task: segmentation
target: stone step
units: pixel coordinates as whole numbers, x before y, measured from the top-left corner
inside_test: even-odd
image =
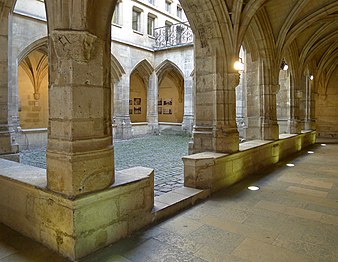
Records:
[[[164,219],[169,217],[175,214],[179,211],[193,205],[197,202],[204,199],[208,198],[210,195],[210,190],[202,190],[186,187],[181,187],[163,195],[155,197],[154,202],[154,207],[152,211],[153,217],[153,222],[157,222]]]

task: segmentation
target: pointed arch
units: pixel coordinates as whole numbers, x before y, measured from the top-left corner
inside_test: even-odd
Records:
[[[335,69],[338,64],[338,43],[336,43],[334,47],[326,50],[323,54],[318,64],[317,71],[315,78],[317,90],[319,91],[319,87],[323,90],[323,94],[326,94],[327,90],[327,87],[331,76]]]
[[[284,41],[292,25],[296,19],[299,14],[302,10],[307,3],[308,5],[308,0],[300,0],[298,1],[297,1],[293,8],[291,10],[291,12],[290,12],[285,20],[285,22],[279,32],[276,43],[277,45],[277,49],[280,53],[281,52],[283,47]]]
[[[238,21],[234,24],[240,23],[240,24],[237,30],[238,32],[236,47],[236,50],[238,54],[245,35],[250,24],[253,18],[256,14],[259,11],[266,1],[267,0],[251,0],[247,2],[249,3],[243,3],[243,7],[242,5],[238,7],[238,12],[241,13],[240,16],[240,21]]]
[[[20,62],[32,52],[34,51],[38,51],[46,55],[48,55],[48,37],[46,36],[35,41],[30,44],[21,51],[18,56],[18,64],[20,64]]]
[[[155,70],[156,73],[158,77],[158,80],[159,84],[162,82],[163,78],[167,73],[174,78],[179,78],[184,79],[184,75],[180,68],[174,63],[171,61],[167,59],[164,61],[159,65],[157,67]]]
[[[118,0],[113,0],[109,1],[105,0],[84,0],[80,1],[58,0],[45,0],[48,28],[49,32],[60,29],[70,29],[80,31],[87,31],[103,40],[110,39],[110,28],[113,14],[117,1]]]
[[[338,2],[334,2],[332,3],[327,5],[309,15],[302,19],[296,25],[289,29],[287,33],[284,37],[279,40],[279,42],[282,46],[279,53],[281,55],[296,38],[299,34],[307,28],[320,21],[321,20],[325,20],[327,23],[330,19],[334,24],[337,19],[337,15],[335,14],[338,10]]]
[[[125,71],[123,67],[116,57],[112,54],[111,55],[111,76],[114,82],[118,81],[125,73]]]
[[[154,70],[153,66],[151,64],[147,59],[143,59],[143,60],[136,64],[133,69],[132,69],[130,74],[137,73],[141,76],[141,78],[145,79],[149,79],[150,76]]]
[[[304,70],[307,63],[312,60],[315,55],[326,48],[330,48],[334,47],[335,43],[336,43],[338,38],[336,30],[328,34],[326,30],[323,31],[320,31],[323,33],[319,33],[312,36],[306,44],[301,52],[300,57],[300,64],[303,68],[303,70]]]

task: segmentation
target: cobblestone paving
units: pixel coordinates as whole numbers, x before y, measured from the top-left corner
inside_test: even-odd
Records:
[[[163,135],[159,136],[149,136],[141,138],[136,138],[129,140],[114,141],[115,157],[115,166],[116,170],[120,170],[137,166],[142,166],[152,168],[155,170],[155,177],[154,182],[155,196],[157,196],[183,186],[183,164],[181,157],[188,154],[188,143],[190,139],[189,137],[181,136],[170,136]],[[46,152],[46,148],[35,148],[37,149],[23,150],[20,155],[22,163],[42,168],[46,168],[46,163],[45,158]]]

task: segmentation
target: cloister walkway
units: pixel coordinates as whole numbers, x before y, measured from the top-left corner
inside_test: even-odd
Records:
[[[338,144],[328,144],[324,146],[316,145],[300,153],[298,157],[281,162],[272,170],[267,170],[230,188],[219,192],[203,202],[165,221],[93,254],[82,260],[86,262],[116,261],[133,262],[150,261],[283,261],[338,261]],[[0,225],[0,261],[67,261],[33,241],[22,236],[3,225]],[[246,188],[250,185],[254,185],[260,188],[256,191],[251,191]]]

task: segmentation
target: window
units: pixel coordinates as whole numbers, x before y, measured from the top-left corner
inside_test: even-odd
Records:
[[[139,9],[133,8],[132,17],[132,29],[136,31],[141,31],[141,11]]]
[[[149,14],[148,13],[147,29],[148,36],[149,35],[154,36],[155,19],[155,17],[153,15]]]
[[[121,5],[122,5],[121,1],[118,1],[116,5],[115,10],[113,16],[113,24],[121,25],[122,24],[121,13],[122,13],[121,10]]]
[[[177,7],[177,17],[181,19],[182,19],[182,8],[178,6]]]
[[[148,0],[149,3],[153,5],[154,5],[154,0]]]
[[[165,3],[165,9],[169,14],[171,11],[171,6],[172,2],[170,0],[166,0]]]

